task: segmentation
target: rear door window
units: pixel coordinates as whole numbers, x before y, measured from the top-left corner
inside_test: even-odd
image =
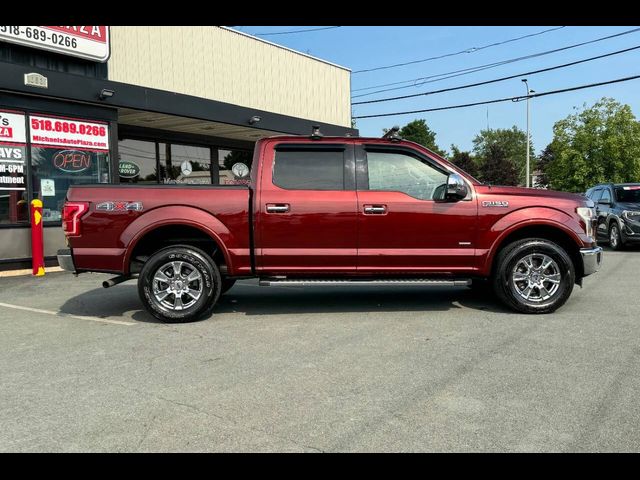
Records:
[[[345,183],[344,148],[332,149],[308,149],[282,149],[276,151],[273,169],[273,184],[281,188],[291,190],[345,190]]]

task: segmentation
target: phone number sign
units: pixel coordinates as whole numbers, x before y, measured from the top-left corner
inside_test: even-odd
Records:
[[[104,63],[108,60],[110,53],[109,26],[0,26],[0,40],[39,49],[42,49]]]
[[[30,140],[32,144],[47,146],[53,146],[72,147],[96,150],[109,150],[109,129],[107,124],[71,119],[31,115],[29,116],[30,136]]]

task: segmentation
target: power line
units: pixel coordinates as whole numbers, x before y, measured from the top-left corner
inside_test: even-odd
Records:
[[[499,82],[523,76],[527,76],[563,68],[624,53],[635,50],[640,49],[640,45],[617,51],[580,60],[555,66],[508,76],[490,80],[454,87],[407,95],[357,102],[353,102],[352,105],[358,105],[384,102],[429,95],[470,88],[483,85]]]
[[[388,69],[435,60],[467,53],[474,53],[474,52],[492,47],[501,45],[536,36],[561,29],[566,28],[565,26],[561,26],[530,34],[506,40],[478,47],[471,47],[457,52],[445,54],[438,56],[396,64],[365,69],[352,72],[354,74]]]
[[[341,28],[340,26],[328,26],[330,27],[325,27],[310,29],[299,30],[279,32],[254,33],[251,35],[258,36],[265,36],[278,35],[291,34],[311,32],[316,31],[332,29]]]
[[[356,98],[383,92],[419,86],[416,82],[420,81],[420,85],[426,83],[430,83],[487,69],[507,64],[551,54],[610,39],[626,35],[640,31],[640,27],[615,34],[597,38],[589,41],[574,44],[559,48],[536,53],[529,55],[472,67],[414,79],[370,86],[352,90],[352,92],[367,90],[382,87],[411,83],[413,84],[371,92],[353,96],[352,98]],[[422,81],[435,78],[437,79],[430,82]]]
[[[600,86],[628,81],[640,78],[640,75],[634,75],[636,76],[626,77],[608,81],[584,85],[557,90],[522,96],[510,97],[479,102],[427,109],[399,112],[360,116],[355,116],[354,119],[359,119],[383,117],[438,111],[456,109],[474,106],[498,103],[509,101],[520,101],[525,99],[545,96],[573,91]]]

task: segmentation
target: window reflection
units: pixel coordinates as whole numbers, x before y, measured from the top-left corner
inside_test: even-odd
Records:
[[[219,178],[219,184],[222,185],[245,184],[249,184],[249,177],[240,178],[236,177],[232,171],[233,164],[240,163],[245,164],[248,168],[250,170],[252,166],[252,153],[248,151],[219,149],[218,152]]]
[[[119,171],[121,183],[138,183],[145,184],[158,182],[158,176],[156,158],[156,146],[154,142],[126,139],[119,142]]]

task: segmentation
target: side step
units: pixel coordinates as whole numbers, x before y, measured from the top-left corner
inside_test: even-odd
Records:
[[[261,278],[259,282],[259,286],[265,286],[288,285],[292,286],[345,285],[366,286],[373,285],[379,286],[386,285],[413,285],[436,286],[470,286],[473,280],[466,278],[447,279],[437,278],[416,278],[394,279],[374,279],[370,280],[366,279],[298,279],[276,278]]]

